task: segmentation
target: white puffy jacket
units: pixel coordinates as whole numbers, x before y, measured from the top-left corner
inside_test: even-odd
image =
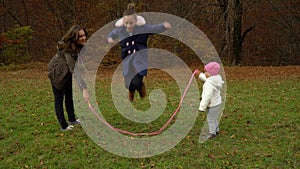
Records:
[[[209,78],[205,78],[205,75],[204,77],[202,72],[199,76],[199,78],[205,82],[203,85],[202,97],[199,108],[200,111],[206,111],[207,107],[212,107],[221,104],[222,100],[221,95],[221,91],[220,91],[224,82],[222,79],[223,78],[219,75],[210,76]]]

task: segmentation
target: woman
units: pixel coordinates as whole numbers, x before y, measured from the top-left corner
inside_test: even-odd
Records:
[[[72,75],[73,73],[78,84],[80,88],[83,92],[83,96],[87,102],[89,97],[86,85],[78,71],[77,70],[75,75],[74,70],[76,61],[80,52],[86,43],[87,41],[87,34],[85,30],[77,25],[72,26],[58,43],[56,56],[53,57],[48,66],[48,76],[50,79],[54,96],[55,102],[55,106],[56,116],[61,127],[61,131],[70,130],[73,128],[73,125],[80,124],[79,120],[75,118],[73,99],[72,84]],[[63,102],[65,98],[65,107],[68,115],[68,119],[69,123],[67,123],[64,114]]]

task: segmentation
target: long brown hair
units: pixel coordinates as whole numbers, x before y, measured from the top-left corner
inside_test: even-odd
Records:
[[[77,41],[79,38],[79,31],[82,30],[84,31],[86,36],[87,36],[87,33],[84,28],[83,28],[78,25],[72,25],[67,32],[62,38],[60,42],[59,47],[60,49],[64,49],[66,51],[70,51],[72,52],[79,51],[81,50],[83,46],[77,43]]]

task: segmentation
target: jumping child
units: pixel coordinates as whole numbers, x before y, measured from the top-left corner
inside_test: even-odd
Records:
[[[139,96],[143,99],[146,95],[146,91],[145,86],[143,82],[143,77],[147,75],[148,63],[147,41],[150,34],[159,33],[171,28],[171,23],[165,22],[160,24],[152,25],[147,24],[140,26],[136,26],[137,20],[137,16],[134,9],[131,8],[124,11],[123,16],[123,26],[115,28],[114,30],[109,33],[108,38],[108,43],[113,44],[118,37],[120,40],[120,45],[122,49],[121,52],[123,63],[123,74],[125,81],[125,86],[129,91],[129,100],[133,101],[134,97],[134,93],[136,90],[139,92]]]

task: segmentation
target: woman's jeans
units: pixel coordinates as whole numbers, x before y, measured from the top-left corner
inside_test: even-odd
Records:
[[[66,121],[64,114],[64,110],[63,103],[65,100],[65,106],[68,117],[68,121],[71,122],[72,122],[76,121],[75,117],[74,108],[73,98],[72,87],[72,75],[70,72],[67,74],[68,78],[67,76],[68,79],[63,88],[64,89],[59,90],[57,89],[52,85],[53,94],[54,94],[55,103],[55,107],[56,115],[57,119],[60,124],[62,129],[63,129],[67,128],[68,124]]]

